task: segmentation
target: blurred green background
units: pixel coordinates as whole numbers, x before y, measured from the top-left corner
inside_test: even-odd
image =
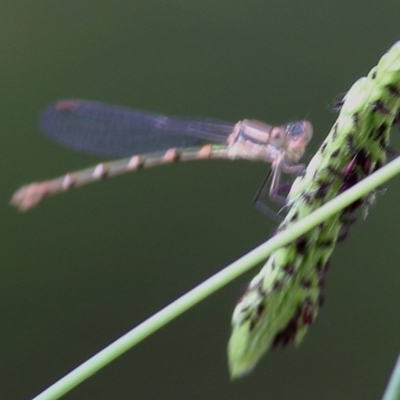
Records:
[[[121,177],[55,197],[29,213],[22,215],[8,205],[11,195],[21,184],[52,177],[99,162],[97,158],[68,150],[43,137],[37,127],[37,116],[46,105],[62,98],[85,98],[177,115],[214,117],[231,121],[252,117],[275,124],[306,117],[314,123],[315,135],[309,149],[309,156],[318,148],[336,117],[331,108],[334,97],[344,93],[356,79],[366,74],[384,52],[400,37],[400,1],[282,1],[209,1],[144,0],[128,1],[6,1],[0,3],[1,145],[1,247],[0,286],[0,399],[28,399],[167,303],[266,239],[275,226],[252,207],[252,199],[269,166],[257,163],[212,161],[171,165]],[[357,222],[347,241],[335,250],[328,279],[326,302],[302,346],[269,353],[250,376],[235,382],[229,381],[225,352],[230,330],[230,316],[241,289],[257,270],[251,271],[145,341],[67,395],[64,399],[340,399],[379,399],[400,348],[399,287],[399,179],[394,179],[373,207],[367,220]],[[393,130],[393,145],[400,149],[399,130]]]

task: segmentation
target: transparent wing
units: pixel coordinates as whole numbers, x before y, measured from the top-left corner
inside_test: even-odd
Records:
[[[144,112],[128,108],[83,100],[63,100],[48,107],[40,116],[40,128],[45,134],[63,145],[85,152],[98,155],[117,157],[124,157],[132,155],[166,150],[175,147],[182,148],[200,145],[206,143],[225,143],[235,124],[218,120],[203,118],[187,118],[171,117],[148,112]]]

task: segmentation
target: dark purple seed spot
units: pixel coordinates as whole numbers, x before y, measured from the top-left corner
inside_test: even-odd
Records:
[[[332,242],[334,241],[330,240],[326,239],[328,240],[320,240],[316,242],[317,246],[319,246],[321,248],[328,248],[332,247],[334,243]]]
[[[378,132],[378,136],[385,135],[387,131],[389,128],[389,126],[384,122],[378,127],[377,134]]]
[[[272,346],[273,348],[284,347],[290,343],[294,341],[298,328],[298,321],[301,316],[301,311],[300,306],[297,311],[282,330],[276,334],[275,338],[274,338]]]
[[[288,275],[291,276],[293,276],[295,272],[295,269],[293,265],[288,264],[283,267],[283,271]]]
[[[311,325],[313,321],[313,315],[311,311],[305,311],[302,315],[302,321],[304,325]]]
[[[388,84],[387,86],[386,84],[386,88],[389,92],[389,93],[393,95],[393,96],[400,97],[400,88],[398,87],[394,84]]]
[[[257,310],[256,312],[258,317],[260,317],[263,313],[265,309],[265,305],[262,303],[258,305]]]
[[[340,149],[338,149],[334,150],[331,154],[331,158],[336,158],[340,153]]]
[[[310,195],[306,193],[302,195],[303,197],[304,202],[308,205],[311,205],[312,203],[312,196],[310,196]]]
[[[355,211],[359,208],[364,204],[364,200],[362,199],[358,199],[345,208],[345,212],[349,212],[351,213]]]
[[[349,175],[353,173],[356,166],[356,163],[357,161],[355,156],[345,167],[343,172],[343,176],[345,179],[349,177]]]
[[[297,212],[293,214],[290,220],[290,222],[295,222],[298,218],[298,214]]]
[[[378,100],[372,104],[372,110],[373,112],[377,112],[381,113],[385,115],[387,115],[391,112],[390,111],[382,101]]]
[[[363,163],[362,168],[365,175],[369,174],[371,168],[371,164],[372,162],[370,157],[366,157]]]
[[[330,165],[328,165],[326,169],[327,169],[328,173],[336,177],[337,178],[342,178],[342,174],[341,171],[340,171],[334,167]]]
[[[272,290],[279,291],[282,287],[283,285],[282,281],[278,280],[279,281],[274,282],[272,289]]]
[[[342,98],[341,100],[335,101],[332,106],[332,107],[335,112],[340,112],[341,109],[344,103],[344,101]]]
[[[307,247],[308,242],[304,236],[300,236],[300,237],[296,239],[296,247],[299,254],[304,254]]]
[[[352,214],[345,212],[344,211],[340,217],[340,222],[344,225],[349,226],[354,224],[357,220],[357,218]]]
[[[393,124],[397,125],[400,124],[400,111],[397,111],[397,112],[394,118]]]
[[[326,195],[332,184],[332,182],[327,180],[324,180],[320,179],[317,183],[318,186],[317,191],[316,197],[322,196],[323,197]]]
[[[256,288],[257,293],[262,297],[265,298],[267,295],[263,286],[263,282],[261,281],[257,283]]]
[[[357,149],[354,142],[354,134],[351,133],[347,135],[346,138],[347,145],[350,150],[352,153],[356,153],[357,151]]]
[[[302,278],[300,282],[301,286],[305,289],[310,289],[312,285],[312,281],[308,279],[304,278]]]
[[[249,332],[253,331],[256,325],[256,322],[252,320],[251,320],[249,324]]]
[[[333,127],[333,129],[332,138],[335,139],[337,135],[337,125],[336,123]]]

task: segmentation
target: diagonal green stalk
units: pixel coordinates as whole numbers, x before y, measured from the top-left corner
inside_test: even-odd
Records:
[[[396,363],[388,384],[383,397],[382,400],[400,400],[400,356],[398,356]]]
[[[166,307],[98,353],[37,396],[35,400],[57,399],[151,334],[270,255],[266,265],[252,282],[236,308],[233,319],[234,327],[230,345],[230,367],[232,376],[239,376],[252,368],[274,341],[293,340],[299,343],[318,311],[321,285],[320,279],[324,272],[323,268],[333,250],[341,230],[346,223],[344,217],[349,217],[355,209],[362,205],[366,211],[371,198],[370,193],[400,172],[400,158],[381,168],[386,160],[386,150],[390,126],[400,106],[400,42],[395,44],[368,76],[358,81],[349,92],[333,130],[309,165],[305,175],[297,179],[289,195],[290,210],[287,217],[275,236]],[[274,297],[282,288],[286,289],[283,297]],[[316,270],[317,260],[321,263],[321,268]]]
[[[59,398],[131,348],[174,319],[257,264],[278,248],[286,245],[358,199],[380,186],[388,180],[400,173],[400,157],[393,161],[356,185],[303,219],[294,224],[288,229],[281,232],[202,283],[160,311],[89,359],[33,399],[36,400],[53,400]]]

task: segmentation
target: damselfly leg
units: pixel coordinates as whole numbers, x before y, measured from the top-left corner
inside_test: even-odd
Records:
[[[272,219],[280,222],[285,218],[279,214],[285,207],[287,203],[287,196],[291,188],[292,182],[282,182],[282,169],[277,167],[271,167],[254,197],[253,202],[254,206],[263,214]],[[303,172],[305,167],[303,164],[292,165],[290,169],[285,169],[285,172],[297,176]],[[268,204],[265,200],[267,197],[280,206],[280,209],[276,210]]]

